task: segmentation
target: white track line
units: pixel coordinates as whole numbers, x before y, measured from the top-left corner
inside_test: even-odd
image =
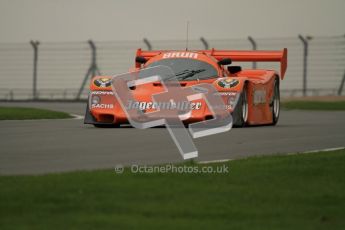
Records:
[[[31,121],[49,121],[66,120],[79,120],[84,119],[84,116],[75,114],[68,114],[73,117],[71,118],[60,118],[56,119],[54,118],[48,119],[50,118],[46,119],[48,118],[40,119],[33,119],[17,120],[0,120],[0,122],[15,122],[22,121],[20,122]]]
[[[345,147],[336,147],[332,148],[329,148],[313,150],[308,151],[300,152],[287,153],[287,155],[305,154],[312,153],[323,152],[327,152],[339,150],[345,149]],[[234,159],[219,159],[221,160],[216,160],[204,161],[196,162],[199,164],[204,164],[215,163],[219,163],[231,161]],[[267,156],[269,156],[268,154]]]
[[[74,117],[71,119],[79,119],[77,120],[81,119],[84,119],[84,116],[75,114],[69,114]]]
[[[314,153],[321,152],[326,152],[340,150],[345,149],[345,147],[333,147],[335,148],[330,148],[320,149],[307,151],[294,153],[290,153],[287,155],[300,154]]]
[[[227,162],[232,160],[234,159],[222,159],[218,160],[214,160],[208,161],[204,161],[196,162],[199,164],[203,164],[214,163],[218,163]]]

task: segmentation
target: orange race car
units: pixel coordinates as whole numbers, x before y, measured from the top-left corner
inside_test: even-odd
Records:
[[[175,74],[177,79],[182,87],[186,87],[204,83],[212,84],[217,90],[223,99],[227,110],[233,115],[233,125],[239,127],[250,125],[274,125],[278,122],[280,110],[280,89],[279,91],[280,79],[284,78],[287,66],[287,49],[279,51],[254,51],[206,50],[185,51],[171,50],[143,51],[138,49],[135,60],[135,70],[158,66],[169,66]],[[103,127],[116,126],[129,123],[125,112],[115,97],[111,86],[112,80],[112,76],[97,76],[92,79],[90,86],[90,93],[84,123],[87,124],[92,124],[97,127]],[[163,85],[156,83],[143,85],[131,91],[134,97],[144,107],[152,104],[152,95],[164,91]],[[189,123],[211,119],[212,113],[203,99],[192,102],[192,110],[191,117],[184,122]],[[241,62],[280,62],[280,73],[273,70],[259,69],[242,69],[241,66],[231,66],[232,61]]]

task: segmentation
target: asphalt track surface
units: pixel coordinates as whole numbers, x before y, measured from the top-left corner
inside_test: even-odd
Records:
[[[152,164],[174,162],[181,162],[182,159],[166,128],[154,128],[143,130],[128,127],[100,129],[89,125],[84,125],[82,119],[57,120],[0,121],[0,174],[39,174],[43,173],[112,168],[117,165],[146,164]],[[225,133],[194,139],[199,152],[198,161],[207,161],[225,159],[236,159],[254,155],[273,154],[282,154],[307,151],[345,146],[345,112],[311,111],[281,111],[280,121],[277,126],[265,126],[242,128],[235,128]],[[22,106],[53,109],[59,111],[64,111],[75,114],[84,115],[85,103],[9,103],[1,102],[0,106]]]

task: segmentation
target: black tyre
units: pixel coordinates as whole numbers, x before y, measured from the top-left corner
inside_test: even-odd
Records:
[[[280,111],[280,95],[279,80],[277,77],[274,83],[273,93],[272,100],[270,104],[270,106],[272,114],[272,125],[276,125],[279,119]]]
[[[121,127],[117,124],[94,124],[93,123],[94,127],[101,128],[114,128]]]
[[[249,109],[248,103],[247,92],[247,88],[245,85],[241,94],[238,102],[234,111],[232,115],[233,117],[233,126],[236,127],[243,127],[247,125],[248,117],[248,107]]]

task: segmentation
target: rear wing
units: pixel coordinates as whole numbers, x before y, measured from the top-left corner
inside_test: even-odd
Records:
[[[218,60],[221,60],[225,58],[229,58],[233,61],[242,62],[280,62],[280,71],[281,77],[283,80],[287,67],[287,50],[285,47],[283,50],[279,51],[243,51],[221,50],[216,50],[214,49],[210,50],[206,50],[203,52],[212,56]]]
[[[206,54],[211,56],[217,59],[217,60],[221,60],[225,58],[229,58],[233,61],[240,62],[280,62],[280,75],[282,80],[286,72],[287,66],[287,47],[282,50],[278,51],[244,51],[222,50],[214,50],[216,49],[208,50],[196,50],[193,52],[198,52]],[[168,50],[144,51],[138,48],[137,52],[137,56],[141,56],[149,59],[164,52],[171,52]]]

